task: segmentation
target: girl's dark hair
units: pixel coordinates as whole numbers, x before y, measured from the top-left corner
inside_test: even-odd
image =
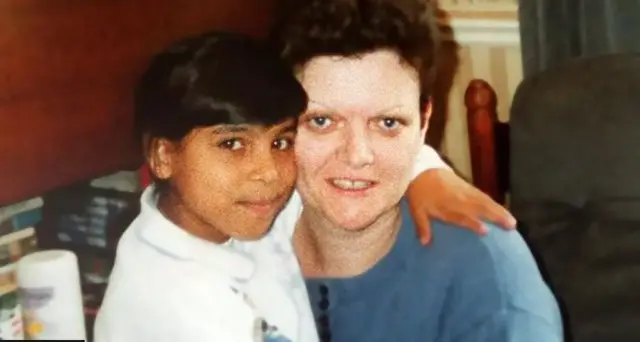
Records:
[[[136,130],[140,141],[144,138],[163,138],[178,141],[185,137],[193,128],[222,124],[252,124],[273,125],[290,118],[296,118],[306,109],[307,95],[294,76],[290,67],[279,58],[278,54],[264,43],[241,34],[226,32],[212,32],[182,40],[172,45],[152,59],[148,68],[141,77],[135,91],[135,106]]]
[[[434,14],[435,9],[430,0],[280,0],[276,11],[275,24],[270,33],[270,39],[287,62],[294,67],[302,66],[316,56],[338,56],[351,57],[381,49],[389,49],[397,52],[403,61],[415,68],[420,76],[421,86],[421,101],[424,106],[431,93],[435,75],[436,59],[440,41],[438,25]]]

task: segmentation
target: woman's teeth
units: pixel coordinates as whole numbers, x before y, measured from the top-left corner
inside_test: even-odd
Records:
[[[348,190],[358,190],[363,189],[369,187],[374,183],[369,181],[355,180],[337,179],[333,179],[331,182],[333,185],[341,189]]]

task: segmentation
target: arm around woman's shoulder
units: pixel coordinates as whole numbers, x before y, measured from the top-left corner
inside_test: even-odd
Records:
[[[557,301],[543,278],[534,257],[523,239],[517,231],[506,231],[489,225],[489,235],[483,238],[478,238],[466,246],[464,252],[460,253],[461,258],[460,267],[452,284],[451,307],[452,311],[446,323],[453,325],[447,331],[453,331],[448,341],[463,342],[563,342],[563,332],[562,321]]]

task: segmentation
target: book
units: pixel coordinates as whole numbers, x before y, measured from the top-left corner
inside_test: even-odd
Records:
[[[37,243],[35,231],[34,227],[29,227],[5,235],[0,237],[0,340],[20,340],[24,338],[24,332],[22,313],[22,307],[19,300],[18,287],[15,270],[16,262],[23,256],[31,253],[37,250]]]

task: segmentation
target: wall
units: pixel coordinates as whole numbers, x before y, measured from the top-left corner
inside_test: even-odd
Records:
[[[0,148],[0,206],[32,197],[55,188],[115,171],[140,165],[139,142],[133,140],[132,97],[136,78],[154,52],[180,37],[213,29],[229,29],[263,35],[270,20],[271,0],[152,0],[100,1],[59,0],[55,1],[27,0],[0,0]]]
[[[477,78],[481,78],[489,82],[497,92],[499,117],[503,121],[508,120],[510,102],[517,86],[522,78],[522,70],[516,0],[451,0],[439,2],[442,8],[447,14],[443,21],[454,29],[452,38],[457,42],[460,62],[449,97],[448,116],[441,150],[462,174],[470,178],[471,172],[468,142],[466,111],[464,104],[464,93],[470,80]]]

